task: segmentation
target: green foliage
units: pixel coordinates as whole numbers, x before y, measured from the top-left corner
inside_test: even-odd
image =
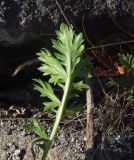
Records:
[[[127,99],[128,101],[133,103],[134,101],[134,85],[132,88],[128,90],[128,95]]]
[[[47,103],[45,100],[44,105],[44,111],[55,111],[56,115],[56,119],[55,120],[53,129],[50,136],[48,137],[44,132],[43,133],[44,129],[37,121],[38,120],[33,119],[33,123],[29,125],[27,125],[27,129],[29,129],[35,132],[38,137],[32,142],[36,143],[39,142],[43,140],[47,140],[47,143],[43,146],[42,144],[38,144],[44,151],[44,153],[42,159],[43,160],[45,159],[48,151],[55,136],[56,136],[58,127],[61,120],[63,116],[70,114],[72,115],[76,109],[73,110],[71,109],[67,111],[66,108],[67,102],[68,104],[69,99],[73,97],[72,93],[74,93],[71,91],[83,91],[83,90],[88,88],[88,85],[83,82],[82,78],[85,79],[88,77],[91,77],[90,70],[91,72],[92,62],[91,64],[92,58],[88,57],[84,58],[83,54],[84,50],[83,37],[82,33],[76,35],[72,29],[72,28],[62,23],[59,31],[56,31],[57,39],[58,40],[52,40],[52,46],[55,50],[55,52],[54,53],[50,53],[47,49],[43,49],[37,54],[39,59],[42,63],[41,67],[39,67],[39,69],[43,74],[45,76],[49,77],[49,81],[47,82],[44,81],[40,79],[35,79],[33,80],[37,83],[35,85],[35,89],[40,92],[42,96],[47,98]],[[62,98],[57,96],[52,87],[53,86],[54,86],[57,85],[63,90],[63,94]]]
[[[66,108],[63,114],[63,115],[62,119],[63,118],[66,116],[72,116],[76,115],[77,112],[82,112],[83,110],[83,104],[76,102],[78,101],[74,101],[68,106],[70,107]]]
[[[34,89],[40,92],[42,97],[46,97],[50,99],[52,101],[48,102],[45,102],[44,105],[45,106],[44,110],[47,111],[50,109],[54,109],[55,107],[60,106],[61,103],[57,96],[55,95],[53,90],[51,86],[48,82],[44,82],[40,79],[34,79],[35,83],[36,81],[38,85],[35,85]]]
[[[84,89],[88,89],[89,86],[88,85],[83,83],[83,81],[78,81],[80,82],[73,83],[73,87],[72,90],[74,87],[75,90],[82,91]]]
[[[119,58],[119,60],[122,64],[123,65],[124,65],[127,71],[132,73],[133,75],[134,73],[134,56],[127,53],[128,54],[118,54]]]
[[[45,132],[45,128],[37,121],[38,120],[33,117],[32,119],[32,123],[30,124],[28,124],[24,125],[24,127],[25,129],[33,131],[36,135],[36,136],[32,141],[33,145],[35,142],[36,144],[37,145],[44,150],[45,150],[44,145],[39,143],[40,142],[44,142],[45,140],[45,142],[49,141],[49,137],[48,136]]]
[[[36,135],[38,135],[41,139],[45,140],[49,140],[49,138],[45,132],[45,131],[44,127],[40,124],[39,124],[37,120],[33,117],[32,119],[32,123],[30,124],[25,125],[24,128],[32,131],[36,133]]]
[[[119,75],[118,77],[113,78],[109,78],[109,80],[107,84],[110,86],[116,86],[116,85],[120,86],[120,87],[122,90],[127,92],[127,100],[130,102],[134,102],[134,56],[127,53],[128,54],[118,54],[119,60],[122,64],[126,71],[126,74]]]

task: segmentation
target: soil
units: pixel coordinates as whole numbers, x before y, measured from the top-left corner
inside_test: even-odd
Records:
[[[80,113],[71,118],[67,117],[61,122],[60,129],[57,138],[54,143],[49,153],[48,160],[134,160],[134,114],[133,116],[134,105],[127,102],[124,95],[120,95],[118,91],[114,89],[114,91],[107,94],[101,101],[98,99],[95,104],[94,113],[94,134],[95,144],[94,149],[90,151],[86,155],[86,148],[84,139],[85,135],[86,121],[86,116],[85,109]],[[50,133],[52,124],[51,115],[47,114],[43,114],[41,108],[34,107],[29,104],[26,108],[26,106],[8,105],[7,109],[1,106],[0,114],[1,112],[0,129],[0,150],[1,160],[40,160],[42,153],[36,145],[32,146],[31,139],[35,136],[32,132],[26,131],[23,127],[23,125],[29,122],[32,115],[34,115],[40,119],[43,124],[47,125],[47,132]],[[97,99],[98,95],[96,94],[93,98]],[[14,90],[11,91],[7,93],[14,93]],[[24,92],[18,92],[20,95]],[[38,104],[41,103],[39,98]],[[25,94],[29,96],[31,94]],[[38,101],[38,96],[36,96],[36,97]],[[4,115],[5,111],[7,113]],[[25,110],[25,112],[22,111]]]
[[[0,135],[0,142],[1,140],[0,150],[1,160],[40,160],[41,158],[42,153],[39,148],[35,145],[32,149],[31,138],[34,137],[33,133],[24,130],[23,126],[27,121],[28,120],[21,119],[17,120],[5,120],[7,121],[1,120],[0,128],[1,126]],[[67,126],[62,126],[59,133],[57,138],[52,148],[51,149],[47,160],[77,160],[75,159],[80,160],[85,159],[83,137],[83,132],[84,128],[80,124],[72,122],[74,123]]]

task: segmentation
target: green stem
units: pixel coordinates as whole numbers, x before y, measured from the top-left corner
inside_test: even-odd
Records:
[[[49,150],[56,135],[58,130],[59,124],[61,120],[65,106],[66,106],[70,92],[71,84],[71,78],[69,75],[68,77],[65,85],[64,92],[61,104],[59,108],[56,116],[56,120],[55,120],[54,124],[50,137],[50,141],[48,141],[45,151],[43,153],[42,160],[45,160],[49,151]]]

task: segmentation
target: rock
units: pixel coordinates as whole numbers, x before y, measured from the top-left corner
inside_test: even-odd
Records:
[[[24,130],[23,126],[25,125],[23,124],[29,123],[25,120],[20,119],[18,120],[7,120],[9,121],[0,120],[0,129],[1,127],[0,134],[0,156],[1,154],[0,160],[32,160],[37,159],[35,160],[40,160],[42,155],[42,150],[38,148],[35,144],[32,148],[32,143],[31,139],[36,136],[32,134],[31,135],[27,134],[27,136],[23,134]],[[78,126],[77,122],[73,122],[72,124],[65,126],[61,127],[59,131],[58,136],[55,141],[51,149],[50,150],[47,160],[80,160],[78,159],[83,160],[85,159],[84,148],[78,146],[84,145],[83,142],[83,136],[82,132],[83,128],[79,126]],[[9,135],[7,134],[7,130],[10,130],[10,127],[14,126],[14,125],[18,128],[22,127],[22,130],[15,130]],[[75,142],[71,142],[72,137],[73,135],[74,141]],[[42,122],[44,126],[48,122]],[[49,127],[48,129],[50,130],[51,123],[50,125],[49,123]],[[79,139],[76,143],[75,139]],[[24,131],[28,133],[30,132],[28,131]]]
[[[128,30],[132,32],[134,29],[133,23],[134,19],[134,0],[125,1],[127,0],[105,0],[107,1],[99,0],[79,0],[75,1],[69,0],[64,1],[60,0],[22,0],[24,1],[18,0],[1,0],[0,5],[0,45],[4,46],[8,46],[13,45],[22,44],[30,40],[37,39],[43,39],[47,40],[51,36],[48,34],[53,34],[55,29],[56,29],[62,21],[66,22],[66,17],[69,22],[75,24],[76,26],[81,24],[83,15],[87,17],[89,21],[102,19],[104,23],[106,18],[110,18],[108,11],[108,9],[113,17],[120,17],[120,24],[124,26]],[[65,13],[63,17],[62,11]]]
[[[31,83],[31,79],[38,77],[37,74],[37,65],[33,64],[28,66],[21,70],[19,74],[15,77],[12,76],[16,67],[21,66],[19,65],[29,60],[33,60],[35,58],[35,54],[43,47],[50,48],[51,44],[51,38],[55,37],[54,33],[55,29],[58,29],[61,22],[70,23],[72,24],[77,32],[83,31],[83,26],[90,41],[96,44],[104,44],[126,40],[130,37],[134,37],[134,0],[83,0],[36,0],[1,0],[0,3],[0,75],[1,79],[0,88],[5,90],[5,88],[18,85],[22,80],[24,84]],[[123,29],[127,32],[125,32],[118,26],[113,22],[113,18]]]
[[[21,90],[9,90],[1,91],[0,94],[0,103],[13,104],[19,104],[23,105],[21,104],[25,105],[23,104],[28,104],[28,103],[30,100],[31,96],[29,92],[23,89]]]

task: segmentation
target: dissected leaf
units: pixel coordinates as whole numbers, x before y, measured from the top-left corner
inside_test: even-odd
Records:
[[[43,103],[45,107],[44,108],[45,113],[47,111],[52,110],[57,107],[59,107],[59,105],[57,103],[53,102],[47,102]]]
[[[84,89],[88,89],[90,87],[88,85],[83,83],[83,81],[79,81],[81,82],[73,83],[73,86],[76,91],[77,90],[82,91]]]
[[[48,82],[44,82],[40,79],[34,79],[35,83],[36,81],[38,85],[35,85],[35,89],[41,93],[43,95],[41,96],[47,97],[53,101],[51,102],[55,102],[53,103],[57,104],[57,106],[59,106],[61,102],[60,101],[56,95],[55,95],[53,90],[51,86]]]
[[[92,50],[92,53],[97,60],[106,67],[109,69],[107,70],[100,67],[97,67],[93,68],[93,75],[99,77],[113,77],[123,74],[127,74],[126,69],[125,70],[124,66],[119,65],[117,61],[115,63],[110,56],[109,56],[104,52],[99,52],[95,50]]]
[[[50,138],[48,138],[44,131],[44,129],[36,119],[33,119],[33,123],[26,127],[34,132],[40,137],[35,139],[34,140],[34,144],[35,143],[41,148],[44,150],[43,157],[44,160],[46,156],[53,140],[56,135],[60,121],[62,117],[69,99],[70,100],[72,93],[71,91],[75,89],[81,91],[87,88],[88,86],[81,81],[82,78],[86,79],[88,75],[89,76],[92,76],[88,73],[91,71],[91,62],[92,58],[88,57],[83,59],[84,46],[83,41],[84,41],[82,33],[81,33],[77,35],[75,34],[71,27],[69,27],[63,23],[62,23],[59,31],[56,31],[57,39],[58,40],[52,40],[52,46],[55,50],[54,53],[50,53],[47,49],[43,49],[36,55],[38,55],[38,59],[42,62],[42,66],[38,68],[43,74],[45,76],[49,77],[49,81],[45,82],[40,79],[35,79],[33,80],[37,83],[35,85],[35,89],[41,93],[41,96],[46,97],[47,102],[44,102],[44,110],[46,111],[50,110],[55,112],[56,114],[56,118],[52,132],[50,136]],[[53,89],[52,88],[52,84],[60,86],[63,90],[63,94],[61,102],[59,99],[55,94]],[[43,139],[47,141],[47,143],[43,144],[40,143]],[[73,110],[69,109],[68,113],[72,114]],[[78,108],[74,108],[77,109],[73,111],[78,111]],[[77,82],[74,81],[77,79]]]
[[[33,116],[32,121],[32,123],[30,124],[25,125],[24,128],[35,132],[39,137],[45,140],[48,140],[49,138],[45,132],[45,128],[40,124],[39,123]]]
[[[57,36],[58,40],[52,40],[53,46],[58,52],[59,50],[59,54],[57,54],[58,59],[61,61],[62,65],[64,65],[67,75],[71,74],[73,73],[75,68],[80,61],[80,56],[81,56],[83,51],[84,51],[83,39],[83,35],[81,33],[78,35],[75,34],[71,28],[66,25],[62,23],[60,27],[60,31],[56,31]]]
[[[130,71],[131,73],[132,71],[134,75],[134,56],[129,54],[118,54],[119,58],[119,60],[122,64],[123,65],[124,65],[128,72]]]
[[[40,57],[38,59],[43,62],[41,67],[39,67],[39,69],[42,73],[43,71],[43,75],[50,75],[51,77],[51,81],[55,83],[59,82],[57,81],[63,81],[64,83],[67,77],[66,73],[64,69],[59,60],[55,58],[55,56],[50,53],[47,49],[42,49],[40,53],[36,54]]]

